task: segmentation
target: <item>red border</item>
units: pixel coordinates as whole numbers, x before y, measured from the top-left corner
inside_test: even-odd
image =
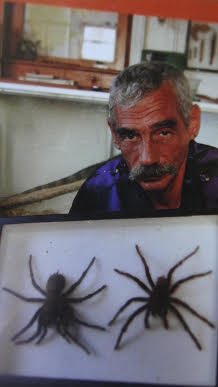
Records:
[[[56,6],[98,10],[116,12],[127,14],[133,14],[153,16],[177,18],[194,20],[212,22],[218,22],[218,0],[6,0],[8,1],[20,3],[37,3]],[[1,4],[4,0],[0,0]]]

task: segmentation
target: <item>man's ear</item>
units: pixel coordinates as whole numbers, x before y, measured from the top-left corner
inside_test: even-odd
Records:
[[[111,132],[114,144],[114,146],[118,149],[120,149],[120,141],[118,136],[117,135],[115,130],[110,122],[109,118],[107,121],[108,122],[108,126],[110,127]]]
[[[190,135],[190,140],[194,140],[197,136],[199,132],[200,128],[201,112],[199,106],[196,104],[192,106],[190,114],[190,122],[188,127]]]

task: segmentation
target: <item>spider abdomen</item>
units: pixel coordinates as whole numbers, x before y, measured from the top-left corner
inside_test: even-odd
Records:
[[[155,286],[152,291],[150,298],[149,304],[152,315],[164,316],[162,315],[166,313],[168,308],[169,292],[169,287],[167,279],[163,276],[159,277]]]
[[[47,325],[48,324],[51,326],[56,324],[56,322],[62,320],[64,316],[68,315],[70,310],[70,314],[73,314],[73,309],[68,307],[69,306],[65,300],[61,295],[58,298],[57,296],[53,297],[49,295],[46,300],[43,307],[43,316],[44,316],[43,320],[44,320],[46,316]]]

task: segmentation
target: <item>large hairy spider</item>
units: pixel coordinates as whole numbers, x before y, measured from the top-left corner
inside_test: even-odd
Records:
[[[68,342],[74,342],[84,350],[88,355],[90,352],[69,330],[70,327],[75,327],[80,325],[100,330],[106,330],[103,327],[91,324],[78,318],[74,310],[71,306],[71,304],[80,303],[94,296],[102,291],[107,285],[102,286],[94,292],[82,297],[70,298],[68,297],[80,284],[95,261],[95,256],[91,261],[86,269],[77,281],[70,286],[68,290],[62,292],[65,286],[65,277],[58,273],[52,274],[48,279],[46,286],[46,291],[42,289],[36,282],[34,276],[32,268],[32,255],[29,256],[29,267],[32,284],[39,292],[45,296],[45,298],[28,298],[12,290],[5,287],[2,289],[17,297],[27,302],[36,303],[42,303],[42,305],[35,313],[27,325],[14,335],[11,340],[16,344],[25,344],[30,342],[37,338],[38,338],[36,344],[39,344],[44,338],[47,332],[47,328],[54,326],[59,334]],[[25,340],[17,340],[23,333],[31,327],[36,320],[38,321],[38,325],[34,334]]]
[[[173,284],[171,282],[174,271],[192,256],[196,253],[200,246],[196,247],[194,251],[187,255],[170,269],[166,277],[162,276],[158,278],[156,284],[154,282],[151,276],[149,268],[144,257],[140,251],[138,245],[136,245],[137,252],[144,266],[146,276],[151,288],[150,288],[138,278],[129,273],[114,269],[119,274],[131,279],[138,284],[140,288],[144,290],[148,297],[135,297],[128,300],[123,304],[108,325],[112,325],[120,314],[133,302],[140,302],[144,304],[131,314],[121,329],[120,333],[116,342],[114,350],[118,350],[123,336],[134,319],[141,313],[145,312],[145,321],[144,319],[145,328],[150,328],[149,321],[149,315],[158,316],[162,319],[164,327],[167,329],[169,328],[167,316],[168,311],[173,312],[179,320],[184,328],[196,345],[200,351],[202,348],[198,340],[189,327],[184,318],[176,306],[179,306],[189,311],[193,315],[197,317],[212,328],[216,326],[207,319],[201,315],[185,302],[177,298],[172,296],[179,287],[181,285],[185,282],[201,277],[206,276],[212,273],[212,271],[191,275],[179,280]]]

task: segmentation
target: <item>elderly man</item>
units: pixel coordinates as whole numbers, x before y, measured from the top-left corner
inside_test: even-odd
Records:
[[[70,213],[79,214],[105,213],[119,211],[121,215],[143,215],[150,209],[191,209],[197,211],[204,209],[218,207],[218,149],[197,143],[193,140],[198,134],[200,126],[200,109],[196,104],[192,105],[188,82],[182,72],[174,66],[160,62],[153,62],[134,65],[126,69],[116,76],[111,87],[109,102],[109,115],[108,122],[115,146],[121,150],[122,155],[108,162],[96,170],[95,174],[86,180],[75,198]]]

